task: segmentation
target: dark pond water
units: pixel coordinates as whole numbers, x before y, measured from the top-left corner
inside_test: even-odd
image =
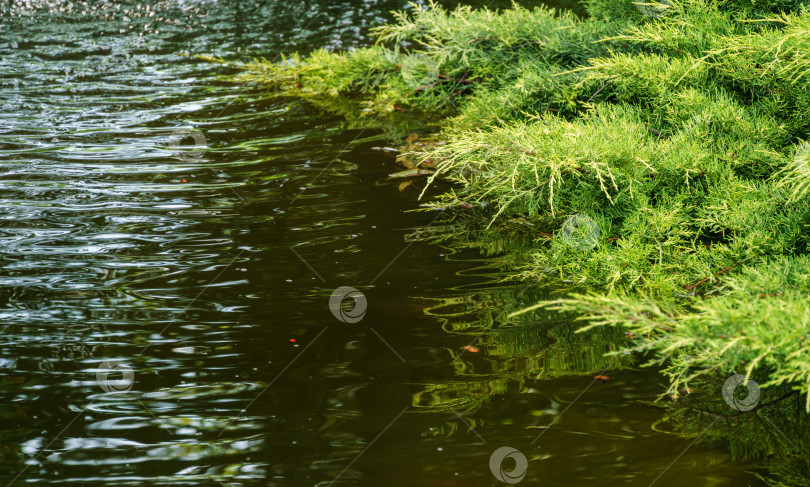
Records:
[[[653,370],[633,370],[628,361],[602,358],[617,340],[608,333],[574,336],[568,323],[550,318],[511,328],[500,309],[535,303],[542,290],[494,285],[498,261],[410,240],[415,228],[429,224],[435,215],[412,212],[421,184],[400,188],[385,177],[400,169],[390,157],[371,148],[387,144],[379,135],[343,129],[342,121],[300,100],[276,97],[222,80],[229,70],[182,54],[210,53],[239,60],[319,47],[338,49],[364,45],[366,29],[383,22],[405,2],[367,0],[85,2],[34,0],[0,2],[0,262],[0,485],[288,485],[479,486],[504,485],[490,471],[491,454],[501,446],[516,448],[529,459],[523,485],[755,485],[751,464],[732,461],[724,444],[696,444],[675,434],[651,402],[661,390],[661,377]],[[358,289],[367,299],[367,313],[357,323],[341,322],[329,308],[330,294],[343,285]],[[591,378],[600,371],[613,379],[603,384]]]

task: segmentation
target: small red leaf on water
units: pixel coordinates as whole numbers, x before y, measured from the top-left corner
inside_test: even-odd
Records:
[[[290,343],[295,343],[297,340],[293,338],[292,338],[290,339],[289,340]]]
[[[603,382],[610,380],[610,377],[601,375],[596,375],[598,376],[594,376],[595,381],[596,380],[599,380]]]
[[[188,180],[184,179],[180,181],[183,183],[186,183],[187,181]]]
[[[480,352],[478,351],[480,350],[473,346],[468,345],[461,348],[464,350],[474,353]]]

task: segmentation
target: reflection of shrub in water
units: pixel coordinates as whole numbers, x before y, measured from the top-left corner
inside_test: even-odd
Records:
[[[810,470],[807,460],[810,449],[810,428],[803,418],[804,399],[800,393],[785,386],[770,387],[764,390],[757,406],[750,410],[738,410],[730,407],[721,393],[721,387],[727,378],[721,375],[700,377],[674,395],[655,403],[665,408],[666,414],[657,427],[688,438],[700,438],[700,442],[721,442],[727,444],[733,459],[760,459],[771,476],[762,479],[770,486],[807,486]],[[748,391],[738,391],[742,396]],[[759,376],[755,375],[751,377],[756,380]]]
[[[447,365],[422,366],[414,369],[409,381],[412,393],[412,406],[423,411],[471,411],[477,409],[492,397],[503,394],[515,383],[522,390],[527,379],[535,380],[578,374],[591,375],[607,368],[618,369],[631,365],[632,357],[628,355],[606,356],[609,352],[615,352],[623,345],[624,333],[616,329],[600,328],[584,333],[574,333],[578,325],[570,323],[570,317],[549,311],[540,311],[507,318],[507,315],[546,294],[547,290],[539,286],[511,286],[462,292],[453,296],[431,299],[435,304],[425,307],[425,313],[436,318],[447,333],[466,337],[461,342],[474,343],[477,353],[464,348],[446,349]]]

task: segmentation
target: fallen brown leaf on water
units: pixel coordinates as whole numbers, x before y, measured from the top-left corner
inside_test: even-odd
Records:
[[[399,155],[396,159],[398,163],[402,164],[405,168],[412,169],[416,167],[411,161],[408,157],[407,155]]]
[[[401,192],[415,181],[413,180],[408,180],[410,181],[405,181],[399,184],[398,189]]]

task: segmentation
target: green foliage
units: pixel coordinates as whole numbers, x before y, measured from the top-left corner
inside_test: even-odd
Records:
[[[577,296],[547,304],[557,309],[578,313],[589,322],[581,331],[597,326],[621,324],[638,337],[636,351],[660,351],[653,363],[668,362],[665,370],[672,378],[671,393],[681,387],[688,387],[691,380],[703,375],[718,372],[728,375],[740,370],[749,375],[756,370],[768,371],[767,380],[760,384],[763,388],[786,384],[806,395],[806,403],[810,405],[810,396],[807,392],[807,379],[810,375],[810,349],[807,345],[810,333],[810,256],[780,257],[756,266],[745,266],[740,272],[725,279],[722,291],[711,297],[693,297],[679,303],[666,303],[643,294],[619,297],[591,294]]]
[[[242,80],[263,83],[290,94],[317,99],[326,96],[357,100],[355,108],[341,112],[352,118],[360,111],[366,119],[387,118],[393,113],[418,112],[423,118],[450,117],[464,124],[469,118],[482,125],[515,118],[525,111],[537,113],[550,109],[566,112],[576,112],[579,90],[572,91],[571,84],[578,76],[555,76],[564,69],[577,67],[590,58],[619,47],[617,43],[601,43],[596,41],[621,32],[623,24],[603,22],[583,23],[570,13],[539,7],[531,10],[519,7],[499,13],[462,7],[452,13],[433,6],[427,8],[414,5],[414,15],[398,14],[395,22],[376,28],[377,45],[339,54],[319,49],[305,58],[295,54],[276,64],[261,60],[247,66]],[[393,135],[405,134],[391,126]]]

